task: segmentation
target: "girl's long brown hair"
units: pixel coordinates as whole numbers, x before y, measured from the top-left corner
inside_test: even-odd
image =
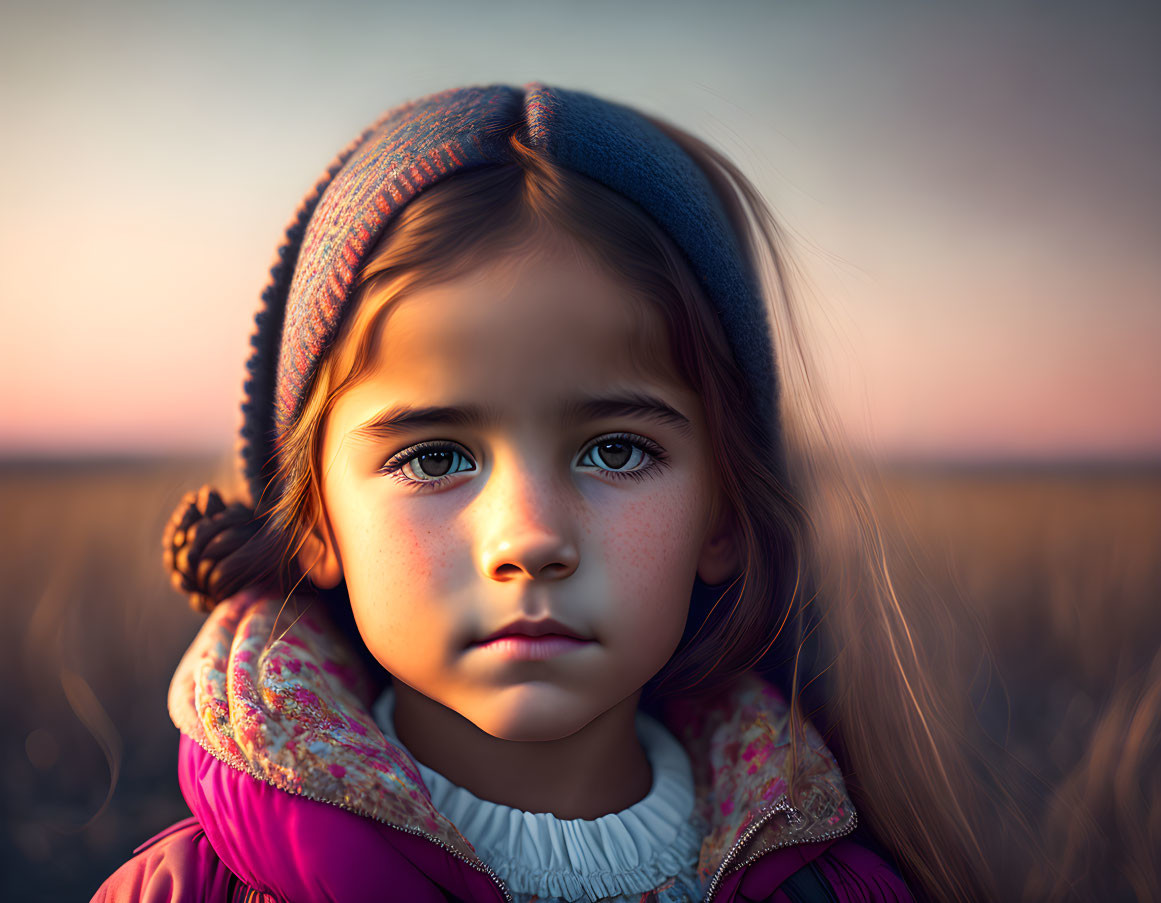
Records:
[[[632,202],[584,177],[560,168],[521,140],[521,123],[511,125],[512,163],[459,174],[426,190],[401,211],[361,272],[355,308],[313,382],[301,416],[279,443],[278,494],[267,492],[247,530],[244,512],[203,495],[177,512],[167,540],[177,580],[204,608],[254,583],[288,595],[303,579],[296,555],[321,515],[321,443],[327,414],[337,398],[370,371],[380,324],[394,303],[412,291],[470,272],[498,253],[524,250],[548,232],[564,237],[621,279],[644,304],[658,305],[665,316],[671,369],[703,398],[720,491],[733,513],[744,569],[726,587],[700,588],[689,632],[671,661],[647,688],[651,699],[674,693],[711,695],[743,671],[758,666],[782,682],[790,698],[795,744],[808,717],[820,727],[843,767],[855,805],[921,897],[952,901],[990,901],[1035,851],[1025,819],[987,763],[968,699],[961,693],[964,649],[982,650],[975,627],[937,596],[903,597],[895,583],[862,472],[832,439],[837,433],[817,386],[785,236],[760,195],[732,163],[701,141],[665,123],[657,122],[703,170],[720,197],[765,288],[781,384],[782,449],[771,448],[721,329],[687,263],[665,233]]]

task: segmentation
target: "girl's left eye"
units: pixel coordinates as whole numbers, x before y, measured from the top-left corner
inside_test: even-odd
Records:
[[[652,475],[667,463],[667,456],[663,449],[644,437],[628,434],[616,434],[599,438],[586,449],[580,463],[593,465],[605,469],[605,473],[618,478],[627,477],[639,480]]]

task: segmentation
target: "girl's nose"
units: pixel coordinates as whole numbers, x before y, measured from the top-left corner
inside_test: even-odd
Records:
[[[528,470],[511,472],[505,477],[494,472],[487,491],[494,503],[481,513],[484,541],[480,550],[482,570],[494,580],[505,581],[522,577],[526,579],[562,579],[572,574],[579,565],[579,549],[567,514],[568,504],[549,490],[544,482],[531,478]]]
[[[529,530],[518,536],[499,539],[484,553],[483,568],[488,576],[501,582],[522,577],[529,579],[563,579],[575,571],[579,563],[579,556],[575,543],[565,540],[558,532],[542,530]]]

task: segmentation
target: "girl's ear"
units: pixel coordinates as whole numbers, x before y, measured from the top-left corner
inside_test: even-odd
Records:
[[[735,518],[728,505],[715,501],[714,509],[717,513],[711,515],[711,528],[707,533],[698,559],[697,576],[704,583],[710,586],[717,586],[725,583],[737,575],[741,569]]]
[[[297,555],[297,561],[300,568],[316,587],[323,589],[332,589],[342,580],[343,572],[341,558],[327,517],[324,511],[318,518],[302,545]]]

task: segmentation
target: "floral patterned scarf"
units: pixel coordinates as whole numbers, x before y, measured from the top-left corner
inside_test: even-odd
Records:
[[[309,609],[295,617],[282,609],[279,600],[245,592],[216,606],[183,658],[170,686],[169,711],[178,729],[226,764],[287,792],[340,806],[357,814],[431,837],[470,861],[479,861],[474,850],[450,821],[434,808],[413,759],[380,731],[370,712],[376,690],[353,648],[321,610]],[[751,671],[711,704],[679,702],[667,706],[661,719],[686,747],[693,765],[697,812],[710,827],[701,847],[697,872],[704,882],[746,864],[768,850],[841,836],[854,830],[856,817],[834,758],[809,723],[798,745],[801,778],[797,805],[790,805],[787,788],[791,757],[789,706],[776,688]]]

